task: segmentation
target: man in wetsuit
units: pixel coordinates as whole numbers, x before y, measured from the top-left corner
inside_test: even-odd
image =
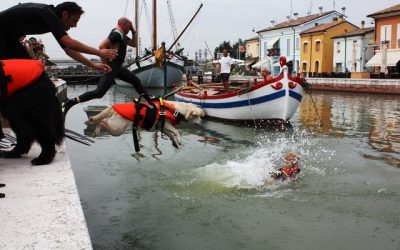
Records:
[[[100,79],[96,89],[91,91],[88,91],[77,97],[69,100],[65,103],[64,110],[64,115],[73,106],[79,103],[85,102],[97,98],[102,98],[105,94],[115,82],[115,78],[118,78],[133,85],[137,92],[145,98],[146,100],[151,101],[149,96],[142,85],[140,79],[130,71],[122,66],[126,55],[127,45],[134,47],[138,45],[136,43],[135,32],[132,23],[128,18],[123,17],[118,20],[117,27],[113,29],[105,40],[104,39],[98,48],[105,48],[118,49],[118,55],[116,59],[109,61],[104,60],[113,70],[103,75]],[[132,40],[127,35],[130,30],[132,34]]]
[[[40,34],[51,32],[59,44],[70,57],[88,66],[107,72],[112,70],[107,64],[101,63],[95,63],[84,57],[81,53],[96,55],[102,58],[115,58],[117,51],[110,49],[97,49],[86,45],[70,37],[66,32],[71,28],[76,27],[80,17],[84,12],[80,6],[73,2],[65,2],[56,6],[36,3],[29,3],[19,4],[0,12],[0,59],[27,58],[31,58],[29,54],[19,40],[20,37],[25,35]]]

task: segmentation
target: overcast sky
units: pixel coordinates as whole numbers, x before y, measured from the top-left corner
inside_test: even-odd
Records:
[[[318,7],[322,6],[324,11],[333,10],[334,4],[337,11],[341,12],[341,7],[346,7],[347,20],[358,26],[362,20],[366,20],[366,26],[371,26],[372,19],[366,17],[367,15],[394,5],[399,4],[399,0],[286,0],[171,0],[173,12],[178,33],[182,30],[200,5],[204,5],[199,15],[180,41],[185,50],[184,54],[194,58],[194,53],[200,49],[205,49],[207,43],[212,52],[223,41],[231,41],[231,44],[240,39],[247,39],[258,35],[251,30],[260,30],[270,26],[271,19],[280,22],[285,21],[286,17],[291,14],[291,1],[293,12],[298,12],[300,16],[305,16],[310,9],[312,13],[318,13]],[[71,37],[91,46],[97,47],[115,25],[118,18],[125,15],[133,21],[134,13],[133,0],[75,0],[85,11],[78,24],[77,28],[72,29],[68,32]],[[166,0],[158,0],[158,42],[165,41],[167,45],[172,43],[173,38]],[[52,36],[48,35],[37,36],[46,44],[46,51],[52,59],[68,58]],[[150,37],[145,8],[142,6],[140,17],[141,21],[142,47],[150,47]],[[20,2],[30,2],[32,1],[0,0],[0,10],[6,9]],[[62,2],[53,0],[38,0],[38,2],[56,5]],[[149,15],[150,14],[152,0],[145,0]]]

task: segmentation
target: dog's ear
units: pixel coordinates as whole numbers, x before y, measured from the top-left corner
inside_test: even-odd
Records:
[[[193,110],[188,110],[185,115],[185,119],[187,120],[191,120],[193,116]]]
[[[185,119],[194,123],[199,123],[201,122],[201,118],[199,118],[204,116],[204,114],[203,110],[199,109],[195,109],[193,110],[192,110],[188,112],[187,113],[185,117]]]

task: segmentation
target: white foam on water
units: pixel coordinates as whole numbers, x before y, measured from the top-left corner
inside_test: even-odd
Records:
[[[320,175],[324,175],[324,170],[321,164],[326,157],[331,158],[334,154],[332,151],[314,146],[315,140],[309,135],[303,132],[295,133],[290,137],[268,139],[268,135],[261,135],[257,147],[248,149],[247,151],[242,152],[233,159],[229,159],[221,162],[216,162],[194,170],[197,181],[212,182],[228,188],[249,189],[275,189],[279,186],[286,185],[286,182],[273,181],[269,174],[272,172],[276,172],[279,167],[283,166],[284,162],[283,157],[290,151],[296,152],[300,157],[300,167],[302,171],[300,178],[304,171],[306,169]]]

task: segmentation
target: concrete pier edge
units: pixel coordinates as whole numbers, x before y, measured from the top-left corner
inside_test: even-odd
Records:
[[[92,249],[90,238],[83,212],[69,158],[64,144],[58,148],[56,157],[52,164],[40,166],[32,166],[30,161],[40,153],[40,145],[34,144],[28,155],[19,159],[0,159],[0,183],[7,185],[0,190],[6,197],[0,199],[0,219],[1,223],[0,238],[0,249]]]

